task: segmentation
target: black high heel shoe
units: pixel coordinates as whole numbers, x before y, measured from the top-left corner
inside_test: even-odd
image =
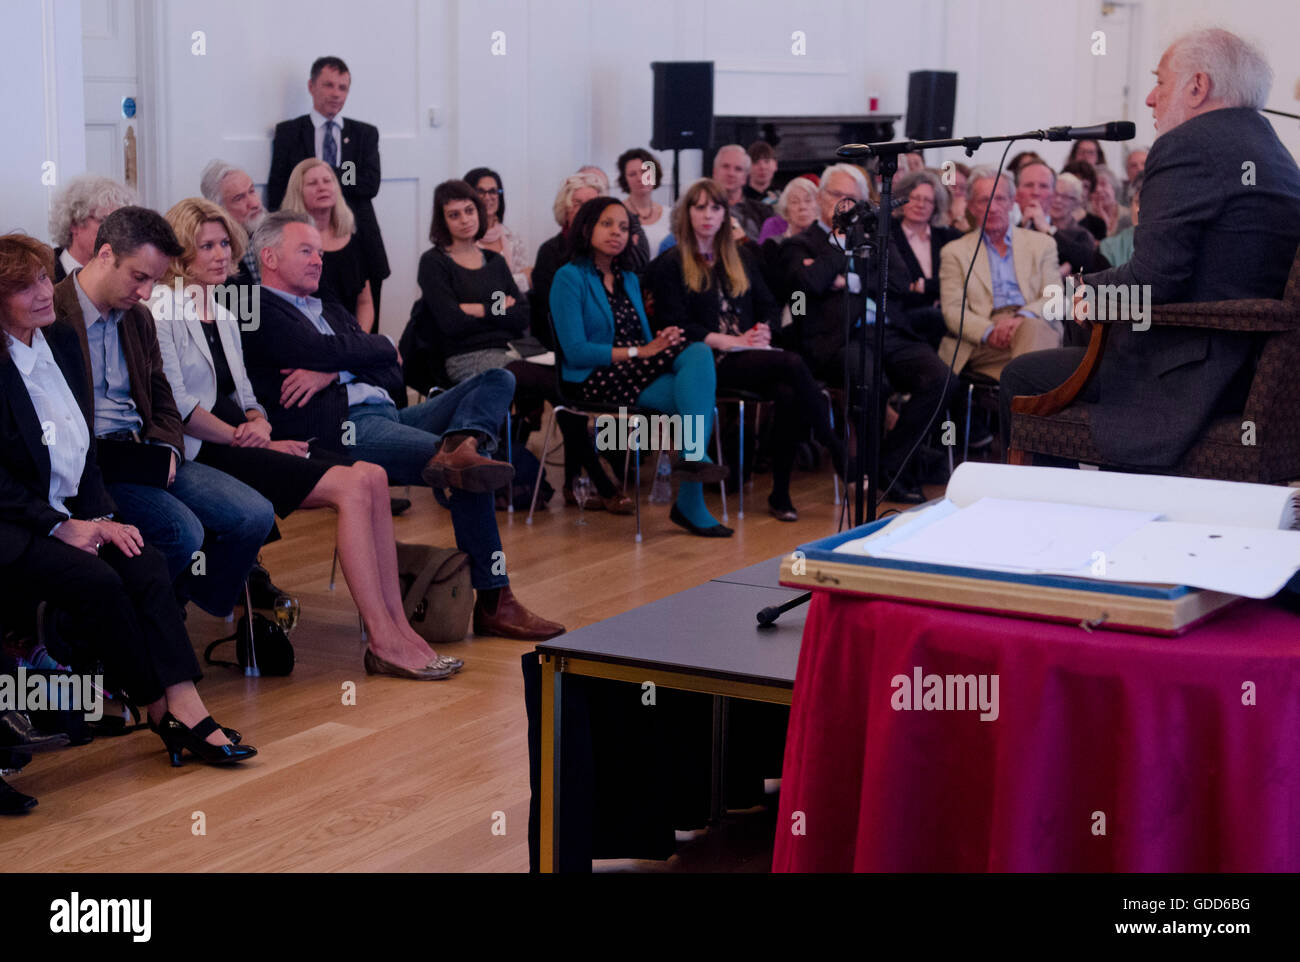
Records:
[[[256,755],[258,750],[250,746],[238,745],[214,745],[204,740],[220,727],[210,716],[206,716],[191,729],[181,723],[168,712],[163,718],[158,728],[158,733],[167,748],[172,766],[177,768],[183,764],[183,752],[187,750],[204,762],[211,764],[228,764],[245,760]]]

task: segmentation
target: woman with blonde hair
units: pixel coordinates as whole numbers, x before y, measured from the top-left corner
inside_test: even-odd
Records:
[[[242,258],[245,234],[223,209],[200,197],[178,202],[165,216],[183,249],[154,293],[152,303],[164,370],[185,426],[185,457],[226,472],[264,494],[282,519],[298,508],[332,507],[338,514],[337,540],[340,560],[348,585],[370,635],[365,660],[366,672],[423,680],[445,679],[461,666],[460,660],[438,656],[408,624],[402,606],[386,470],[368,462],[352,463],[299,441],[273,440],[273,430],[249,382],[243,358],[238,318],[213,296]]]
[[[364,252],[355,234],[356,226],[355,218],[345,199],[333,169],[323,160],[309,157],[296,165],[290,175],[281,209],[310,215],[322,237],[323,250],[321,278],[317,296],[323,300],[339,302],[351,312],[364,332],[373,332],[376,320],[370,286],[366,273]]]
[[[803,358],[797,353],[771,347],[771,326],[780,311],[747,244],[738,244],[730,230],[724,230],[728,209],[725,193],[717,182],[704,177],[690,185],[674,211],[673,232],[680,242],[651,263],[648,279],[655,305],[654,330],[681,327],[687,342],[703,342],[715,351],[717,387],[755,393],[776,403],[773,433],[773,488],[768,500],[772,515],[782,521],[796,521],[798,516],[790,499],[789,486],[797,444],[811,430],[818,441],[828,448],[838,471],[842,466],[842,446],[830,425],[828,407]]]

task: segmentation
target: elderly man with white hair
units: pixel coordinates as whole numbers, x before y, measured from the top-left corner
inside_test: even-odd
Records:
[[[713,159],[712,178],[721,186],[727,197],[730,213],[736,220],[748,239],[756,242],[759,237],[763,224],[773,213],[772,208],[758,199],[746,197],[744,191],[750,172],[751,160],[745,148],[737,144],[731,144],[720,147]]]
[[[202,196],[226,210],[250,238],[267,214],[252,178],[245,171],[222,160],[214,159],[203,169],[200,185]],[[260,283],[260,269],[255,255],[250,246],[241,259],[236,283],[247,284]]]
[[[1274,75],[1259,49],[1226,30],[1206,29],[1183,35],[1162,54],[1146,104],[1152,108],[1158,135],[1147,157],[1142,194],[1142,216],[1135,230],[1133,257],[1123,265],[1083,277],[1086,285],[1119,285],[1151,304],[1281,297],[1300,242],[1300,169],[1259,110],[1266,102]],[[1159,473],[1175,466],[1214,417],[1242,412],[1258,345],[1255,335],[1181,327],[1154,326],[1137,318],[1098,318],[1115,322],[1097,373],[1075,401],[1087,411],[1093,440],[1108,464]],[[1016,395],[1037,395],[1061,385],[1083,360],[1083,347],[1029,354],[1012,362],[1003,372],[1001,397],[1004,440],[1010,430],[1010,400]],[[1075,299],[1074,319],[1089,324],[1087,301]]]
[[[976,373],[998,380],[1008,362],[1023,354],[1061,345],[1061,320],[1049,321],[1043,318],[1051,284],[1060,284],[1056,243],[1050,236],[1011,226],[1012,188],[1008,174],[997,178],[993,167],[981,166],[971,170],[967,184],[968,209],[975,223],[984,225],[945,245],[940,253],[940,303],[948,333],[939,347],[939,356],[959,373],[968,367]],[[975,262],[966,281],[972,258]]]
[[[102,220],[121,207],[137,205],[138,201],[135,190],[107,177],[87,174],[74,178],[54,197],[49,222],[51,238],[55,244],[55,273],[53,279],[56,284],[87,263],[95,254],[95,239]]]

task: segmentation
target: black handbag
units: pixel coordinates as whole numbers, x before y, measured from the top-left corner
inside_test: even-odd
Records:
[[[255,610],[252,614],[253,622],[253,648],[256,666],[261,675],[274,676],[289,676],[293,670],[295,659],[294,650],[286,632],[280,625]],[[210,643],[204,653],[205,661],[210,665],[233,667],[247,670],[250,664],[248,618],[247,613],[239,618],[235,633]],[[218,645],[235,640],[237,663],[212,659],[212,652]]]

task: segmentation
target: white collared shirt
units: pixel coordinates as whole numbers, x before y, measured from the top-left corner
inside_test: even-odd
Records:
[[[37,415],[50,461],[49,504],[56,510],[70,516],[71,512],[65,507],[65,501],[77,495],[90,441],[89,430],[78,404],[41,331],[36,329],[29,347],[7,333],[9,353],[21,375]]]
[[[336,164],[342,165],[342,134],[343,120],[341,113],[332,118],[327,118],[313,108],[308,112],[315,129],[314,138],[315,158],[324,160],[323,150],[325,127],[326,121],[332,119],[334,126],[334,133],[337,151]]]
[[[59,254],[59,260],[64,269],[66,275],[70,275],[81,268],[83,265],[76,261],[76,260],[65,247]]]

